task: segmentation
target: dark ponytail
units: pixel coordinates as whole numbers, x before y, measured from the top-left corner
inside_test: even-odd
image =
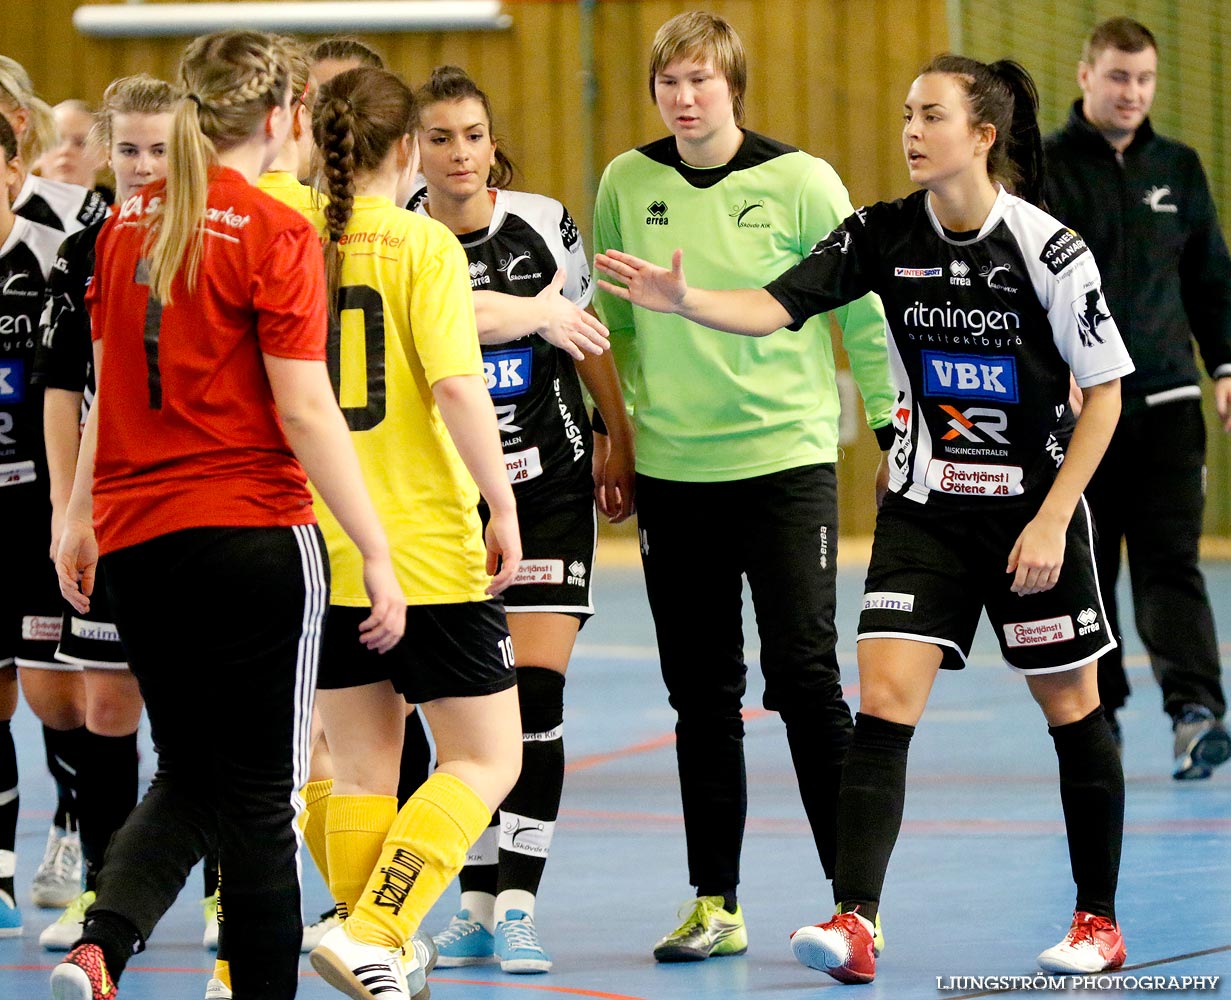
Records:
[[[953,75],[964,88],[972,125],[992,124],[996,130],[996,139],[988,154],[988,174],[1017,196],[1034,205],[1041,205],[1043,190],[1043,163],[1042,144],[1038,121],[1038,91],[1027,70],[1014,60],[1002,60],[989,65],[967,57],[945,54],[936,57],[923,68],[920,74],[941,73]]]
[[[340,244],[353,211],[356,172],[374,170],[382,163],[395,143],[404,136],[414,136],[418,121],[413,92],[401,78],[388,71],[370,68],[357,68],[337,75],[322,87],[313,112],[312,127],[314,140],[320,149],[323,175],[329,199],[324,211],[329,240],[325,252],[330,312],[335,319],[341,266]]]
[[[1024,200],[1036,206],[1043,205],[1044,165],[1042,138],[1038,120],[1039,97],[1036,85],[1027,70],[1014,60],[1000,60],[989,65],[989,69],[1008,85],[1013,95],[1013,110],[1009,136],[1008,158],[1015,167],[1018,178],[1015,193]]]
[[[328,198],[324,210],[328,239],[325,249],[325,259],[330,317],[336,318],[341,265],[340,242],[353,210],[355,162],[353,153],[355,114],[350,99],[329,94],[327,83],[313,114],[313,135],[321,152],[323,177],[326,183]]]

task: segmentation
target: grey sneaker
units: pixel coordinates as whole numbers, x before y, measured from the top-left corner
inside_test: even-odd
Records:
[[[431,992],[426,978],[435,967],[438,956],[436,947],[431,936],[421,930],[416,930],[409,947],[403,949],[402,967],[407,979],[407,990],[412,1000],[430,1000]]]
[[[1209,709],[1203,706],[1189,704],[1173,722],[1175,763],[1172,776],[1177,780],[1198,780],[1208,778],[1216,767],[1231,758],[1231,736],[1221,721],[1217,720]]]
[[[654,946],[653,955],[656,960],[662,962],[700,961],[712,956],[737,955],[746,953],[748,942],[742,908],[738,906],[734,915],[724,909],[722,896],[704,896],[685,904],[680,911],[683,922]]]
[[[82,881],[83,870],[80,840],[76,831],[69,832],[54,826],[49,831],[43,859],[32,880],[31,895],[34,902],[40,908],[66,908],[80,896],[83,888]]]

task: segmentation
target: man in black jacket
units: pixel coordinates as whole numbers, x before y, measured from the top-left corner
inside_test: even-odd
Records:
[[[1120,16],[1097,26],[1086,45],[1077,75],[1082,92],[1065,126],[1045,141],[1048,209],[1085,238],[1101,268],[1105,296],[1136,365],[1136,372],[1123,380],[1123,413],[1117,432],[1086,494],[1096,520],[1101,587],[1112,627],[1120,637],[1115,597],[1122,539],[1126,539],[1136,624],[1161,687],[1175,736],[1175,779],[1201,779],[1231,756],[1231,739],[1221,721],[1226,708],[1213,615],[1197,557],[1204,505],[1205,428],[1193,338],[1214,384],[1214,401],[1224,430],[1231,431],[1231,262],[1203,171],[1194,149],[1154,133],[1147,116],[1154,96],[1158,54],[1154,35],[1138,22]],[[1099,662],[1100,694],[1112,719],[1130,691],[1119,648]]]

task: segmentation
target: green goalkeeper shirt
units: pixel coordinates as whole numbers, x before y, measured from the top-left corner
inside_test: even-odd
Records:
[[[710,482],[743,479],[837,459],[839,401],[827,314],[811,318],[797,330],[783,329],[765,338],[748,338],[715,331],[677,316],[653,313],[601,292],[594,299],[600,317],[610,329],[612,347],[636,433],[636,469],[642,474],[675,481]],[[705,170],[683,164],[672,136],[620,155],[606,167],[597,194],[594,231],[596,250],[618,249],[667,266],[675,249],[684,248],[684,272],[691,286],[718,289],[762,286],[808,255],[815,245],[853,211],[847,190],[827,162],[747,130],[743,144],[729,164]],[[871,428],[888,425],[892,403],[882,306],[872,293],[834,312]]]

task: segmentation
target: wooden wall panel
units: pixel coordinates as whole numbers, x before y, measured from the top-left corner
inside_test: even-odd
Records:
[[[580,5],[569,0],[505,0],[514,25],[504,32],[362,36],[385,55],[390,65],[417,85],[434,66],[448,61],[465,67],[491,95],[498,134],[521,172],[520,186],[555,196],[569,206],[588,239],[593,192],[587,189],[587,174],[596,179],[613,155],[663,135],[665,129],[647,91],[648,48],[658,25],[676,13],[702,6],[729,19],[741,33],[750,57],[747,126],[823,156],[844,176],[856,204],[903,194],[910,190],[900,153],[899,120],[901,101],[918,67],[948,44],[944,0],[711,0],[603,0],[593,8],[596,90],[593,114],[585,107]],[[42,95],[53,103],[73,95],[94,102],[113,77],[142,70],[170,78],[186,39],[94,41],[79,37],[70,24],[76,0],[44,0],[39,4],[10,3],[0,50],[25,64]],[[840,475],[843,530],[867,534],[873,523],[868,487],[877,452],[869,433],[848,450]],[[589,171],[583,160],[588,131],[594,152]]]

